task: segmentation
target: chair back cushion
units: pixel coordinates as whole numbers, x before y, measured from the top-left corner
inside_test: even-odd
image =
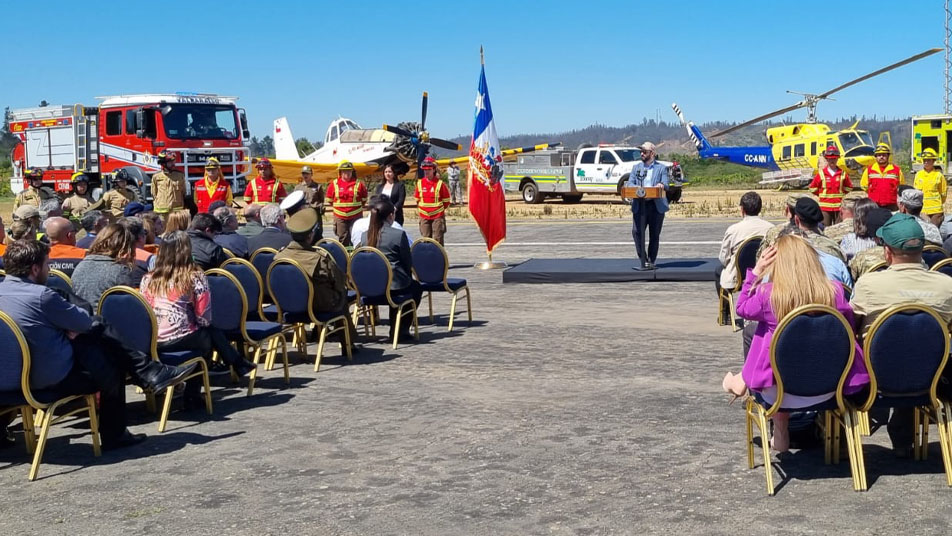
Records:
[[[736,253],[736,260],[735,264],[741,275],[739,279],[741,282],[748,269],[753,269],[756,264],[757,259],[756,254],[762,242],[762,237],[754,237],[743,243]]]
[[[893,313],[883,320],[868,342],[869,352],[869,361],[880,392],[887,395],[918,395],[929,391],[938,367],[941,362],[945,348],[944,332],[941,325],[929,313],[919,311]]]
[[[276,254],[267,251],[256,254],[253,258],[251,262],[258,271],[263,281],[267,275],[268,269],[273,261]]]
[[[50,288],[71,292],[72,288],[69,282],[61,277],[55,272],[50,272],[49,276],[45,285]]]
[[[332,256],[339,269],[343,272],[346,273],[348,266],[347,262],[348,260],[348,253],[340,243],[331,241],[319,243],[319,246],[329,252]]]
[[[25,357],[24,352],[29,350],[21,347],[18,336],[22,334],[14,322],[4,314],[0,319],[0,392],[14,392],[19,393],[21,389],[21,381],[22,369]]]
[[[100,304],[100,314],[109,325],[113,326],[124,342],[139,351],[152,355],[152,342],[155,336],[153,320],[149,311],[139,297],[128,292],[122,291],[115,291],[105,295]]]
[[[948,276],[952,276],[952,264],[945,264],[941,266],[936,270],[936,271],[944,274]]]
[[[923,252],[923,259],[930,268],[939,262],[949,257],[944,250],[938,249],[925,249]]]
[[[248,303],[249,310],[253,312],[257,310],[258,305],[261,303],[262,293],[262,289],[259,284],[259,280],[252,271],[257,269],[246,264],[237,262],[230,262],[222,265],[222,269],[235,276],[241,285],[245,293]]]
[[[311,300],[308,290],[308,277],[303,271],[293,264],[282,262],[275,263],[269,273],[269,283],[274,301],[284,314],[305,313],[309,310]]]
[[[797,314],[785,327],[776,332],[772,341],[772,349],[775,366],[774,370],[779,376],[783,384],[784,393],[794,394],[802,396],[816,396],[836,391],[839,382],[849,362],[851,347],[849,328],[834,315],[827,313]]]
[[[242,313],[243,305],[239,287],[227,277],[221,274],[210,273],[206,275],[211,294],[212,326],[223,331],[230,332],[239,330],[243,317]]]
[[[431,242],[421,240],[415,243],[412,248],[412,260],[413,268],[418,278],[421,283],[442,283],[447,270],[446,262],[444,254],[439,245]]]
[[[374,251],[365,250],[363,251],[357,250],[351,258],[351,274],[358,291],[363,297],[381,297],[387,293],[389,282],[389,263],[386,258]]]

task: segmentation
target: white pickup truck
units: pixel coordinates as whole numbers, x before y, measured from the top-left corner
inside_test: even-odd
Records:
[[[556,149],[538,151],[519,155],[516,161],[504,163],[504,187],[507,192],[521,192],[524,201],[531,204],[542,203],[546,197],[560,196],[565,203],[578,203],[586,193],[620,195],[620,189],[628,181],[629,173],[636,162],[640,161],[640,150],[636,147],[609,145],[599,145],[598,147],[582,146],[578,150]],[[668,193],[669,201],[676,201],[680,198],[683,179],[680,167],[676,162],[658,161],[669,167],[670,187]]]

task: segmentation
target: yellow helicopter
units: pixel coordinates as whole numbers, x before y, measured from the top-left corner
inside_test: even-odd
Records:
[[[712,145],[693,122],[686,122],[680,109],[676,104],[671,105],[696,147],[700,158],[714,158],[746,166],[764,169],[762,184],[775,183],[796,183],[808,182],[819,165],[827,165],[821,155],[827,146],[836,144],[842,156],[837,165],[845,171],[858,172],[875,161],[872,139],[868,131],[857,129],[858,120],[846,129],[834,131],[828,125],[816,122],[816,107],[819,100],[829,99],[832,94],[858,83],[941,51],[941,48],[933,48],[850,81],[823,93],[817,94],[787,92],[801,95],[802,99],[793,105],[768,113],[712,134],[709,138],[716,138],[750,125],[802,108],[807,108],[807,122],[767,128],[765,134],[768,145],[764,146],[720,147]],[[880,134],[879,143],[890,143],[889,132]]]

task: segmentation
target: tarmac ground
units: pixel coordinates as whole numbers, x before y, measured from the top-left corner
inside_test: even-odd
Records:
[[[313,373],[313,344],[307,359],[292,352],[291,385],[286,388],[278,370],[262,373],[253,396],[226,381],[213,388],[215,413],[174,411],[166,433],[156,433],[156,418],[145,411],[141,395],[128,391],[134,430],[151,436],[142,445],[93,457],[85,420],[78,420],[53,428],[38,481],[27,482],[29,460],[21,443],[0,452],[0,534],[96,535],[119,534],[342,534],[483,535],[510,534],[839,534],[948,533],[950,489],[946,485],[934,427],[928,461],[894,460],[884,428],[864,438],[869,492],[852,492],[848,459],[835,466],[824,466],[822,448],[795,451],[779,459],[777,496],[768,498],[759,447],[755,469],[746,469],[743,404],[728,405],[719,383],[725,372],[742,367],[740,333],[715,325],[716,299],[711,283],[635,283],[539,285],[501,284],[501,272],[472,269],[486,255],[472,223],[450,223],[447,240],[452,276],[467,278],[472,291],[473,323],[460,316],[452,332],[446,332],[449,297],[435,295],[436,323],[432,325],[421,306],[421,341],[392,350],[382,339],[361,341],[362,350],[349,365],[331,344],[319,374]],[[511,264],[533,257],[633,257],[629,220],[510,222],[508,240],[494,256]],[[714,257],[729,219],[667,220],[662,238],[661,257]]]

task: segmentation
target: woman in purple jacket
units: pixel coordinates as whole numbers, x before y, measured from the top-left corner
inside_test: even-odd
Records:
[[[766,249],[754,268],[748,271],[737,301],[737,315],[747,320],[759,322],[740,376],[727,373],[722,384],[725,391],[738,396],[745,394],[748,388],[759,393],[767,403],[774,403],[777,393],[770,361],[770,344],[780,319],[798,307],[810,304],[828,305],[839,311],[852,326],[854,316],[841,284],[828,279],[815,250],[809,242],[797,236],[781,236],[774,245]],[[857,393],[869,383],[861,348],[857,341],[855,357],[844,387],[845,394]],[[788,422],[790,413],[778,412],[773,416],[774,434],[771,444],[775,450],[783,452],[789,449]],[[807,397],[784,393],[782,407],[788,409],[808,407],[832,398],[835,394],[831,392],[823,395]]]

